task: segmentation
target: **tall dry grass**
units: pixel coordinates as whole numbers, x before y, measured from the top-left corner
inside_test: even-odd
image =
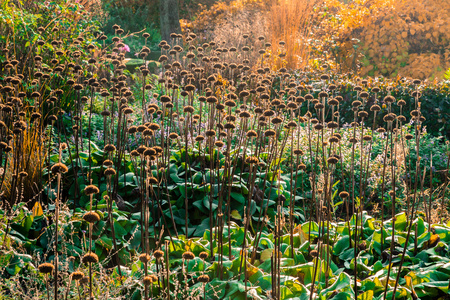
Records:
[[[275,61],[277,67],[285,67],[289,69],[298,69],[306,66],[308,62],[309,52],[307,44],[307,38],[311,22],[309,22],[315,6],[318,2],[317,0],[303,1],[305,0],[272,0],[272,4],[270,9],[267,14],[268,24],[269,39],[272,43],[272,53],[281,53],[281,58]],[[280,40],[287,43],[279,47]],[[285,64],[283,65],[283,59]]]

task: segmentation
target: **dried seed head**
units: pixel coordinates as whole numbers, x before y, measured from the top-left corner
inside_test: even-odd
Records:
[[[68,167],[65,164],[61,163],[57,163],[52,166],[51,171],[53,174],[62,173],[66,173],[68,171]]]
[[[83,272],[78,270],[79,271],[74,271],[71,275],[72,279],[76,281],[80,280],[84,277],[84,273]]]
[[[314,249],[310,251],[310,254],[313,258],[318,257],[318,251]]]
[[[148,286],[149,285],[153,283],[153,282],[157,282],[158,279],[157,278],[155,275],[148,275],[143,278],[143,281],[144,285]]]
[[[245,161],[248,164],[257,164],[259,161],[260,160],[256,157],[254,156],[250,156],[246,158]]]
[[[339,196],[344,199],[348,197],[349,197],[349,193],[347,191],[343,191],[339,193]]]
[[[142,263],[146,263],[150,261],[151,260],[151,256],[145,253],[141,253],[143,254],[139,255],[139,259]]]
[[[98,261],[98,257],[95,253],[89,252],[90,253],[86,253],[82,258],[82,262],[85,264],[92,263],[97,263]]]
[[[153,255],[157,260],[160,259],[164,256],[164,252],[161,250],[155,250],[153,253]]]
[[[182,254],[182,258],[185,260],[191,260],[195,258],[195,256],[192,252],[188,251],[187,251]]]
[[[104,146],[104,151],[107,152],[112,152],[116,150],[116,147],[114,145],[110,144]]]
[[[115,172],[114,168],[106,168],[104,172],[105,176],[112,176],[116,174],[116,170]]]
[[[203,260],[204,260],[208,257],[208,253],[204,251],[202,251],[201,253],[200,251],[199,257]]]
[[[209,282],[209,276],[205,274],[204,275],[200,275],[198,278],[198,282],[205,283]]]
[[[83,219],[89,223],[95,223],[99,221],[100,220],[100,216],[96,212],[90,211],[91,212],[86,212],[83,217]]]
[[[337,157],[331,156],[333,157],[329,157],[327,160],[328,164],[337,164],[339,160]]]
[[[96,194],[99,193],[99,188],[94,185],[89,185],[85,187],[84,191],[86,195]]]
[[[38,268],[39,272],[44,274],[48,274],[53,272],[54,268],[54,265],[50,263],[43,263],[38,266]]]

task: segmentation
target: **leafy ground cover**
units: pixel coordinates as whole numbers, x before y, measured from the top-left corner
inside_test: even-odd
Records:
[[[125,30],[114,24],[114,36],[108,40],[80,3],[53,2],[31,7],[47,13],[40,18],[9,0],[3,4],[2,16],[27,16],[6,24],[2,38],[0,105],[0,177],[0,250],[1,294],[4,299],[249,299],[387,299],[448,298],[449,279],[448,176],[450,154],[445,121],[449,82],[432,85],[413,78],[392,81],[381,78],[364,78],[339,73],[328,65],[306,72],[273,65],[275,52],[282,64],[288,41],[279,43],[277,52],[267,51],[273,45],[263,36],[242,35],[245,42],[236,48],[217,41],[198,41],[195,33],[173,34],[170,41],[161,41],[159,61],[149,65],[151,51],[146,45],[138,52],[138,66],[127,68]],[[11,37],[34,33],[33,43]],[[139,37],[144,46],[150,35],[144,32]]]

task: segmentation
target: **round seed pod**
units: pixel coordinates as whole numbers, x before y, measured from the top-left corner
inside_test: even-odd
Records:
[[[317,250],[314,249],[310,251],[310,255],[315,258],[316,257],[318,257],[318,253],[319,254]]]
[[[406,101],[402,99],[398,101],[397,104],[397,105],[402,106],[406,105]]]
[[[385,97],[384,100],[385,103],[391,103],[395,102],[395,98],[391,95],[389,95]]]
[[[339,160],[337,157],[331,156],[333,157],[329,157],[327,160],[328,164],[337,164]]]
[[[112,176],[116,174],[116,171],[112,168],[106,168],[104,172],[105,176]]]
[[[343,191],[339,193],[339,196],[344,199],[348,197],[349,197],[349,193],[347,191]]]
[[[143,278],[143,282],[145,286],[148,286],[154,282],[153,279],[153,277],[151,276],[146,276]]]
[[[100,216],[95,212],[91,211],[90,212],[86,212],[83,217],[83,219],[89,223],[95,223],[99,221],[100,220]]]
[[[68,167],[65,164],[61,163],[57,163],[52,166],[51,171],[53,174],[62,173],[66,173],[68,171]]]
[[[85,187],[84,191],[86,195],[96,194],[99,193],[99,188],[94,185],[89,185]]]
[[[386,115],[383,118],[384,121],[387,122],[391,122],[395,120],[396,119],[396,115],[394,113],[390,113]]]
[[[361,92],[359,96],[362,98],[368,98],[369,97],[369,93],[368,93],[364,91],[362,92]]]
[[[380,111],[381,109],[382,108],[378,105],[372,105],[370,109],[370,111]]]
[[[114,145],[110,144],[104,146],[104,151],[108,152],[112,152],[116,150],[116,147]]]
[[[245,161],[248,164],[257,164],[259,161],[260,160],[256,157],[254,156],[250,156],[246,158]]]
[[[361,118],[367,118],[368,117],[368,113],[365,111],[360,111],[359,113],[358,111],[358,116]]]
[[[161,250],[155,250],[153,253],[153,255],[157,260],[160,259],[164,256],[164,252]]]
[[[142,263],[146,263],[150,261],[151,260],[151,256],[145,253],[141,253],[143,254],[139,255],[139,259]]]
[[[200,275],[198,278],[198,282],[205,283],[209,282],[209,276],[205,274],[204,275]]]
[[[82,262],[85,264],[92,263],[98,263],[98,257],[95,253],[89,252],[90,253],[86,253],[82,258]]]
[[[191,260],[195,258],[195,256],[192,252],[188,251],[187,251],[182,254],[182,258],[185,260]]]
[[[81,271],[74,271],[71,275],[72,279],[76,281],[80,280],[84,277],[84,273]]]
[[[48,274],[53,272],[54,268],[54,265],[50,263],[43,263],[38,266],[38,268],[39,272],[44,274]]]
[[[208,253],[204,251],[202,251],[201,253],[200,251],[199,257],[203,260],[204,260],[208,257]]]
[[[257,137],[257,132],[254,130],[249,130],[246,134],[246,135],[248,138]]]
[[[275,130],[268,129],[268,131],[267,129],[264,133],[264,136],[267,137],[275,136],[276,133]]]

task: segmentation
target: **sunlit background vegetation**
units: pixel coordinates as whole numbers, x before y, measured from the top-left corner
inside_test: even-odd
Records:
[[[450,113],[450,6],[447,0],[322,0],[226,0],[158,0],[62,0],[52,1],[0,0],[0,299],[400,299],[448,299],[450,283],[450,219],[449,215]]]

